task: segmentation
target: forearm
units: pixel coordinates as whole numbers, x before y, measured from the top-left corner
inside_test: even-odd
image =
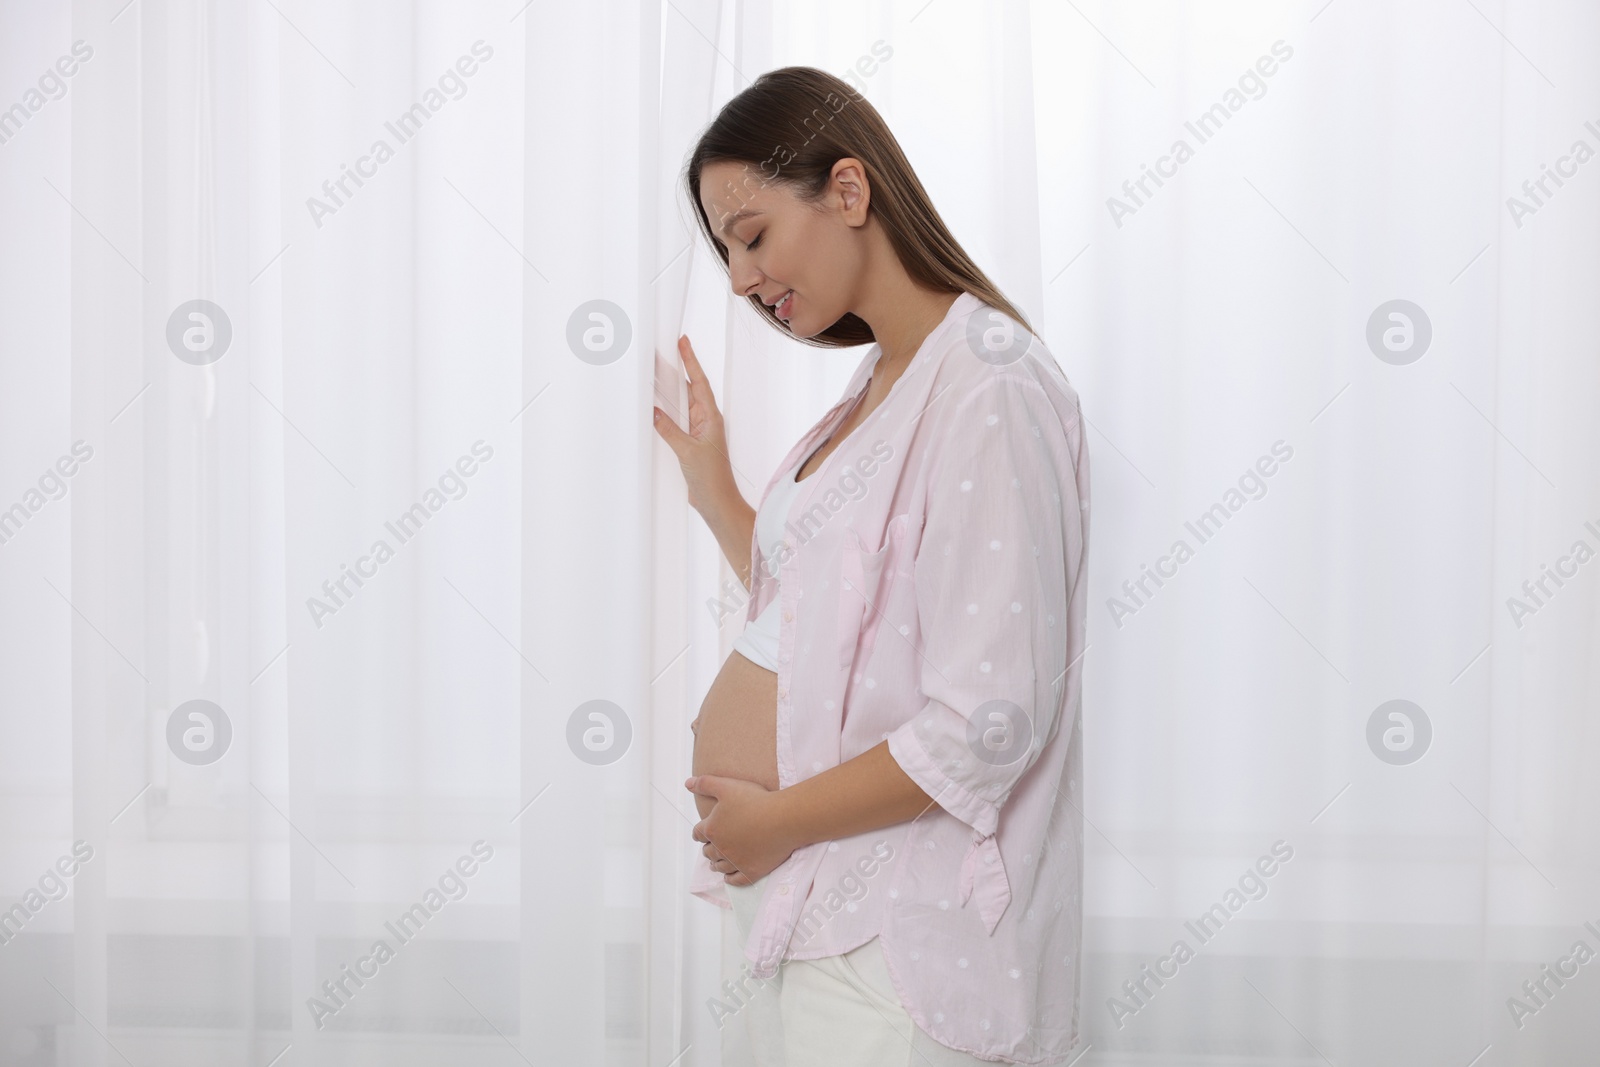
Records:
[[[743,497],[731,480],[725,490],[716,497],[715,502],[702,510],[701,514],[741,583],[748,590],[751,584],[751,549],[756,511]]]
[[[935,803],[901,768],[884,741],[851,760],[779,791],[781,832],[797,848],[816,842],[834,840],[913,820]]]

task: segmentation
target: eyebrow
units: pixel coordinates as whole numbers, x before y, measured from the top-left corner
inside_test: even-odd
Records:
[[[751,209],[742,209],[736,212],[726,220],[721,229],[722,233],[731,235],[730,233],[731,227],[738,222],[748,218],[754,217],[764,214],[760,211]]]

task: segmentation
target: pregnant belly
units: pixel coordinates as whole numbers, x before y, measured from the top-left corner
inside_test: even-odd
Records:
[[[730,653],[701,705],[695,732],[692,773],[738,778],[755,782],[775,791],[778,787],[775,738],[777,675],[734,651]],[[695,796],[701,819],[705,818],[716,802],[711,798]]]

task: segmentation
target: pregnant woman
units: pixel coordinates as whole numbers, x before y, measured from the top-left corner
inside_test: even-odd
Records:
[[[689,497],[750,594],[745,629],[705,697],[697,719],[690,789],[700,812],[695,894],[735,911],[746,966],[709,1005],[730,1055],[746,1047],[760,1067],[1065,1063],[1078,1043],[1082,860],[1080,691],[1085,624],[1089,470],[1077,395],[1050,352],[950,234],[880,115],[843,80],[809,67],[767,72],[724,107],[698,141],[684,177],[704,235],[727,268],[732,289],[774,328],[819,349],[870,345],[841,398],[787,454],[753,510],[737,490],[714,393],[686,338],[678,343],[690,390],[686,430],[658,408],[654,425],[680,461]]]

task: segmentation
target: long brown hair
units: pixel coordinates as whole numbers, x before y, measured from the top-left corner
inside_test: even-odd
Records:
[[[728,270],[728,251],[717,242],[700,200],[701,175],[705,165],[726,160],[760,168],[760,185],[783,184],[805,203],[816,204],[823,198],[833,164],[845,156],[861,160],[870,184],[869,211],[878,217],[901,263],[917,283],[941,293],[969,292],[1034,332],[1024,317],[967,255],[946,226],[886,123],[868,100],[846,81],[814,67],[792,66],[766,72],[725,104],[694,146],[683,177],[702,233]],[[798,339],[819,347],[848,347],[876,341],[869,325],[851,312],[813,337]],[[748,296],[749,303],[778,331],[789,334],[756,293]]]

